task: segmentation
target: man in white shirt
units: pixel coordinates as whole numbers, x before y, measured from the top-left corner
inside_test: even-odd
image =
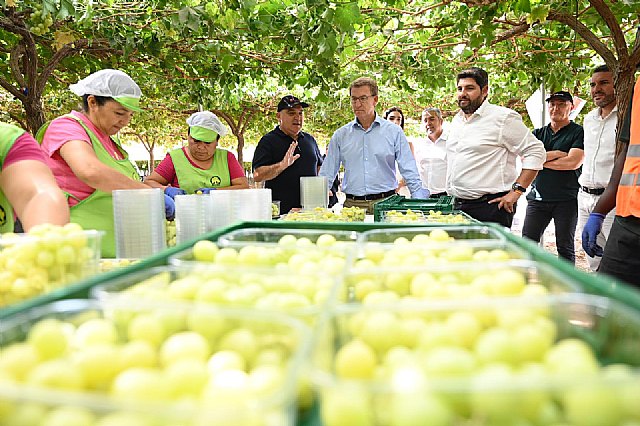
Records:
[[[456,207],[478,220],[499,223],[510,229],[512,223],[517,201],[534,179],[538,171],[542,169],[546,156],[544,145],[531,132],[524,124],[519,114],[510,109],[491,104],[487,101],[488,91],[488,74],[481,68],[473,67],[459,73],[457,77],[457,97],[460,110],[453,119],[447,141],[447,193],[456,197]],[[522,157],[522,172],[518,175],[515,162],[518,156]]]
[[[579,216],[577,229],[583,229],[591,213],[607,185],[613,168],[616,144],[617,108],[614,87],[613,74],[605,64],[595,68],[592,74],[590,85],[591,96],[597,108],[589,112],[585,117],[583,125],[584,131],[584,147],[585,157],[579,183],[581,187],[578,197],[578,212]],[[596,241],[598,246],[605,247],[608,236],[616,213],[614,209],[605,216],[601,231],[598,235]],[[601,257],[591,257],[587,255],[587,260],[591,270],[596,271],[600,263]]]
[[[430,198],[438,198],[446,195],[446,174],[447,170],[446,147],[447,134],[443,130],[443,120],[441,111],[437,108],[430,107],[425,109],[422,114],[422,122],[427,132],[427,140],[417,140],[413,145],[413,151],[423,185],[431,192]]]

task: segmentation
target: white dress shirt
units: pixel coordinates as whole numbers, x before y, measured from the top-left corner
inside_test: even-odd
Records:
[[[446,191],[447,155],[447,134],[443,131],[439,138],[434,142],[427,138],[421,138],[413,142],[414,155],[423,186],[429,189],[430,193],[441,193]]]
[[[467,119],[462,111],[458,112],[452,122],[447,141],[447,194],[464,199],[475,199],[485,195],[508,191],[517,178],[516,157],[522,157],[522,169],[541,170],[546,159],[545,147],[524,124],[520,115],[511,109],[491,104],[487,100]]]
[[[585,116],[583,125],[584,131],[584,152],[585,156],[582,168],[582,173],[579,179],[580,185],[593,189],[598,188],[606,188],[613,168],[616,145],[617,105],[605,118],[600,117],[600,107],[591,111]]]

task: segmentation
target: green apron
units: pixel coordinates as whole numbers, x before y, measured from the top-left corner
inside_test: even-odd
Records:
[[[216,148],[210,169],[205,170],[195,167],[190,163],[183,150],[180,148],[169,152],[172,160],[180,188],[184,190],[189,194],[194,194],[199,188],[217,188],[230,186],[231,182],[227,158],[228,153],[225,149]]]
[[[103,258],[111,258],[116,257],[113,208],[113,201],[111,193],[101,191],[96,189],[91,195],[70,208],[70,214],[71,222],[80,224],[85,229],[93,229],[105,231],[102,240],[101,254]],[[66,116],[74,119],[83,127],[90,139],[97,158],[104,164],[134,180],[139,181],[139,177],[135,168],[128,159],[128,155],[122,147],[118,138],[114,136],[112,139],[125,158],[121,160],[114,159],[106,150],[98,138],[86,125],[80,118],[67,114]],[[74,197],[70,194],[66,193],[67,197]]]
[[[4,161],[9,151],[15,142],[25,131],[19,127],[0,122],[0,171],[4,165]],[[0,233],[10,232],[14,232],[14,221],[13,208],[0,188]]]

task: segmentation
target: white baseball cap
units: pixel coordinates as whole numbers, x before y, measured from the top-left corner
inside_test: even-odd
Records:
[[[104,69],[91,74],[77,83],[69,86],[70,90],[75,94],[79,96],[90,95],[107,97],[111,97],[127,109],[138,112],[143,111],[139,106],[139,100],[142,95],[140,87],[125,73],[121,71],[112,69]]]

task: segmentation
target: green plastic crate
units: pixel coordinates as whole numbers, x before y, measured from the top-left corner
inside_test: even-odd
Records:
[[[454,197],[450,196],[443,196],[438,199],[408,199],[403,196],[396,194],[386,199],[374,204],[374,222],[381,222],[383,218],[383,212],[391,210],[404,211],[408,210],[421,211],[427,213],[430,211],[453,212],[454,208]]]

